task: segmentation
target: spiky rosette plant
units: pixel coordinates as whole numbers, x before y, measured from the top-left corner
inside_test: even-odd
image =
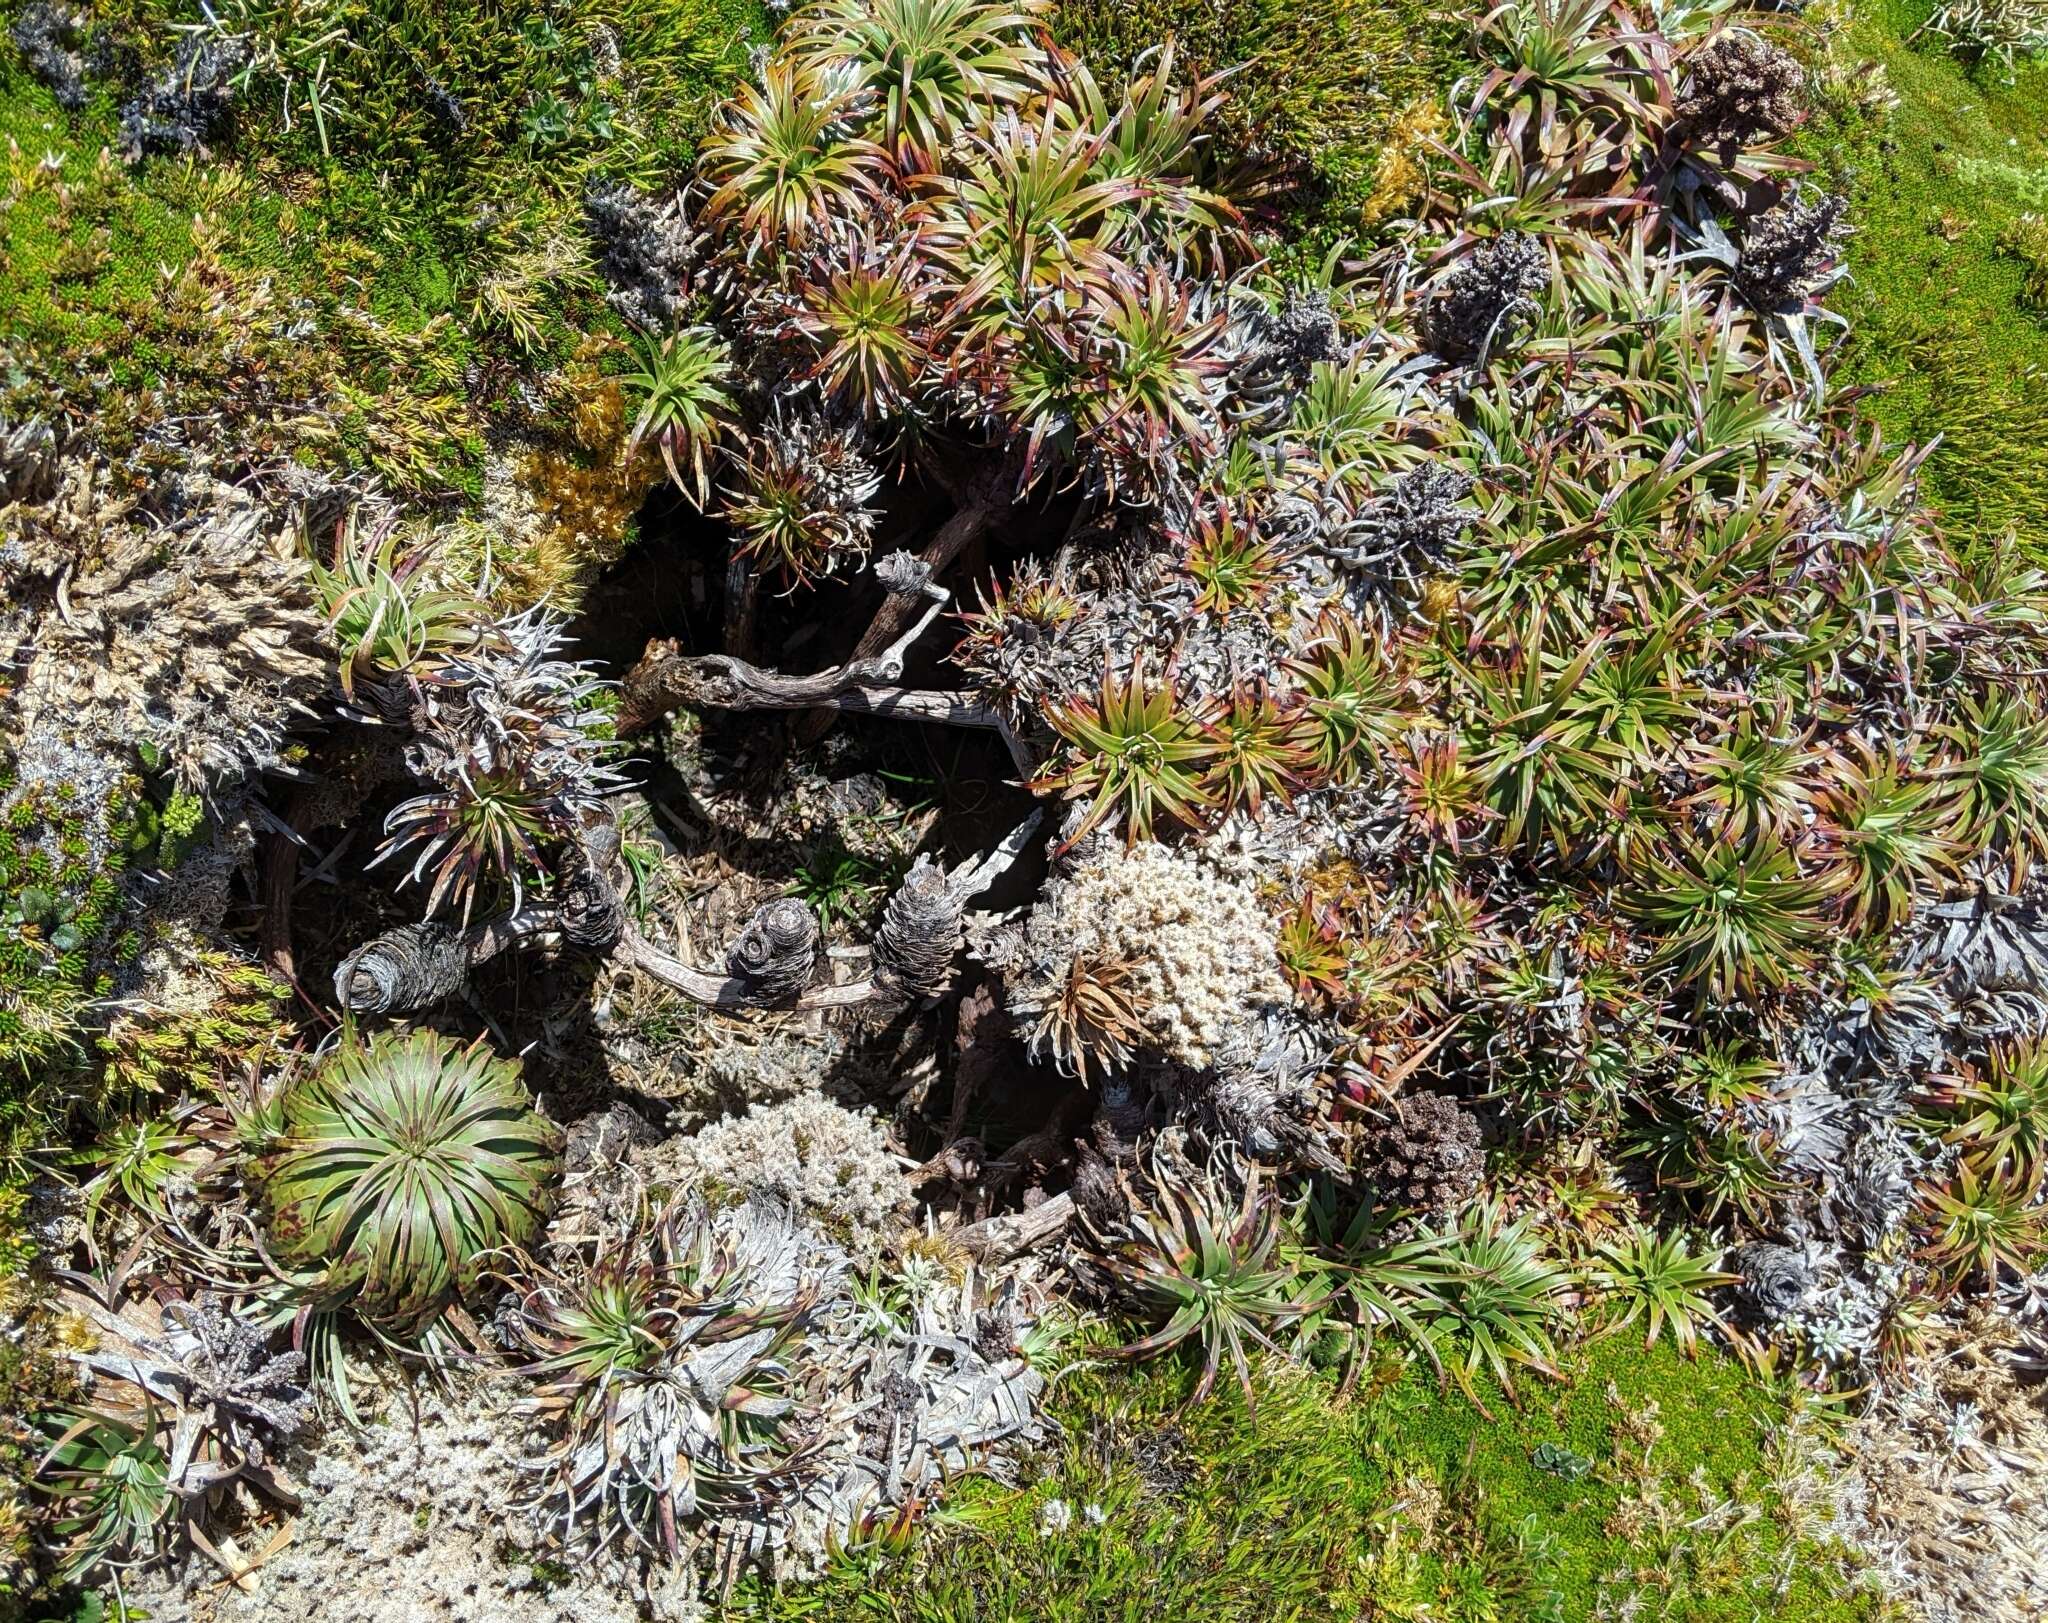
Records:
[[[425,1029],[363,1038],[349,1030],[329,1053],[286,1082],[271,1108],[265,1141],[245,1165],[261,1210],[270,1254],[326,1306],[346,1308],[378,1328],[405,1334],[423,1327],[474,1282],[489,1252],[533,1240],[544,1221],[563,1143],[559,1130],[536,1113],[515,1062],[497,1058],[482,1043],[461,1046]]]
[[[724,515],[735,527],[735,550],[794,583],[802,583],[865,557],[877,515],[870,505],[881,483],[879,473],[854,434],[810,417],[771,422],[738,459],[738,474]]]
[[[726,224],[756,244],[799,243],[830,219],[850,213],[871,185],[881,150],[846,129],[856,105],[855,86],[823,82],[816,73],[787,60],[770,63],[759,87],[743,86],[705,146],[701,168],[715,188],[704,209],[709,220]],[[713,378],[706,361],[712,350],[685,335],[667,352],[674,366],[687,366],[691,378]]]
[[[1273,588],[1279,577],[1279,559],[1273,548],[1226,502],[1213,511],[1203,513],[1185,537],[1187,571],[1201,589],[1194,607],[1221,616],[1257,602]]]
[[[425,660],[460,652],[486,635],[482,606],[466,593],[437,588],[425,583],[426,554],[417,549],[401,553],[399,534],[388,521],[365,534],[360,531],[357,512],[352,511],[336,538],[336,558],[331,568],[314,561],[313,579],[342,658],[341,681],[345,696],[353,697],[356,684],[377,674],[402,675]]]
[[[1411,719],[1404,675],[1388,658],[1385,649],[1346,613],[1330,612],[1319,622],[1303,656],[1289,663],[1288,672],[1302,695],[1304,714],[1300,737],[1311,764],[1324,776],[1341,781],[1357,778],[1371,761],[1396,742]]]
[[[1960,1148],[1961,1159],[1981,1171],[2009,1170],[2024,1187],[2038,1188],[2048,1170],[2048,1044],[2031,1035],[2016,1042],[1994,1044],[1982,1065],[1963,1067],[1957,1081],[1938,1096],[1942,1120],[1949,1122],[1946,1137]]]
[[[430,879],[428,911],[450,904],[468,919],[482,891],[503,884],[517,903],[530,880],[546,871],[549,851],[575,838],[622,781],[605,757],[609,719],[591,702],[602,685],[588,667],[553,657],[563,645],[561,622],[535,613],[495,625],[493,645],[445,661],[421,686],[406,763],[427,788],[391,811],[377,861],[410,855],[409,880]]]
[[[647,343],[640,370],[626,377],[626,388],[639,398],[640,408],[630,433],[634,442],[656,445],[674,482],[703,501],[710,485],[706,457],[727,430],[733,406],[728,384],[733,370],[729,348],[715,333],[692,328]],[[686,483],[679,458],[687,459],[692,474]]]
[[[1087,812],[1071,839],[1075,840],[1115,814],[1133,837],[1148,837],[1156,825],[1169,821],[1191,826],[1202,819],[1214,801],[1203,780],[1204,770],[1220,752],[1210,728],[1215,705],[1187,703],[1172,676],[1152,676],[1138,669],[1121,674],[1105,667],[1098,696],[1073,699],[1053,710],[1049,720],[1069,752],[1070,763],[1033,784],[1039,791],[1061,790],[1070,798],[1088,800]]]
[[[550,1439],[545,1457],[528,1462],[538,1479],[536,1508],[563,1532],[581,1528],[602,1545],[621,1529],[631,1542],[677,1557],[680,1531],[699,1519],[750,1514],[801,1485],[807,1429],[795,1403],[789,1359],[794,1342],[819,1307],[823,1281],[799,1266],[800,1240],[792,1223],[765,1211],[721,1217],[680,1199],[606,1234],[588,1259],[570,1247],[523,1263],[507,1280],[514,1290],[503,1319],[535,1391],[525,1408]]]
[[[1710,1323],[1726,1333],[1728,1326],[1709,1293],[1719,1287],[1737,1282],[1739,1275],[1721,1271],[1719,1253],[1692,1249],[1683,1233],[1660,1233],[1637,1225],[1599,1248],[1597,1280],[1608,1296],[1616,1329],[1644,1320],[1646,1347],[1653,1346],[1667,1325],[1679,1347],[1689,1355],[1696,1355],[1700,1329]]]
[[[1947,733],[1956,753],[1942,769],[1958,789],[1963,817],[1993,855],[2003,860],[2014,886],[2023,883],[2031,867],[2048,853],[2048,723],[2022,692],[1997,688],[1983,695],[1960,695],[1957,715]]]
[[[1034,61],[1029,39],[1041,9],[1038,4],[989,4],[982,0],[826,0],[806,12],[790,46],[798,59],[816,67],[826,78],[873,94],[882,106],[877,136],[886,149],[929,164],[974,111],[1022,101],[1032,89]]]
[[[1189,1343],[1201,1349],[1201,1372],[1188,1401],[1197,1403],[1208,1393],[1227,1359],[1251,1405],[1250,1346],[1279,1352],[1273,1329],[1310,1311],[1315,1304],[1298,1293],[1299,1279],[1279,1258],[1283,1237],[1277,1202],[1255,1167],[1222,1165],[1208,1170],[1162,1154],[1154,1158],[1145,1195],[1134,1195],[1126,1216],[1108,1229],[1096,1231],[1093,1265],[1135,1308],[1161,1322],[1155,1331],[1113,1352],[1119,1358],[1148,1359]]]

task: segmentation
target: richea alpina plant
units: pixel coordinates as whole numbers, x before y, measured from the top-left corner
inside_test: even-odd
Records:
[[[419,239],[425,334],[368,296],[353,318],[426,379],[454,470],[425,504],[349,350],[346,410],[275,359],[214,363],[316,437],[215,448],[222,473],[161,474],[230,417],[128,402],[118,456],[74,406],[1,427],[0,1057],[3,1160],[81,1183],[79,1220],[36,1212],[38,1237],[137,1390],[38,1397],[48,1547],[68,1577],[169,1554],[189,1526],[243,1590],[263,1574],[213,1533],[290,1496],[278,1456],[314,1403],[337,1397],[365,1484],[347,1514],[381,1530],[378,1419],[418,1396],[418,1440],[460,1429],[478,1503],[460,1536],[533,1562],[523,1594],[672,1613],[746,1573],[888,1584],[915,1525],[970,1471],[1007,1475],[1044,1438],[1047,1379],[1088,1357],[1182,1360],[1190,1397],[1261,1392],[1261,1365],[1338,1357],[1367,1406],[1427,1365],[1443,1401],[1525,1420],[1603,1329],[1904,1415],[1954,1331],[1992,1359],[2048,1314],[2048,575],[1920,490],[1929,450],[1886,444],[1837,358],[1858,219],[1791,148],[1819,108],[1797,31],[1718,6],[1507,0],[1464,24],[1464,68],[1407,112],[1366,207],[1307,237],[1300,131],[1255,132],[1214,43],[1244,22],[1164,6],[1159,39],[1082,54],[1131,20],[1033,0],[812,0],[752,52],[640,17],[460,18],[445,48],[395,20],[418,106],[363,95],[360,24],[331,39],[252,1],[137,80],[143,147],[262,135],[251,86],[350,84],[357,121],[321,119],[322,177],[276,229],[337,231],[364,151],[395,201],[436,162],[473,184]],[[98,72],[69,16],[37,15],[33,72]],[[701,113],[646,103],[683,61],[725,98]],[[21,207],[94,211],[23,158]],[[438,1502],[422,1526],[357,1542],[444,1551]],[[485,200],[503,164],[543,185],[509,211]],[[236,154],[254,187],[299,147]],[[362,442],[382,475],[314,473]],[[498,42],[489,78],[454,72],[479,39]]]

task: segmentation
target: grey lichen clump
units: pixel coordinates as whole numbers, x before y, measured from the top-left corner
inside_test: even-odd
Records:
[[[774,1104],[757,1105],[745,1113],[632,1153],[631,1162],[640,1175],[656,1186],[687,1189],[703,1187],[771,1198],[801,1214],[864,1259],[873,1257],[904,1221],[913,1205],[913,1188],[900,1169],[883,1125],[872,1113],[852,1110],[812,1093]]]
[[[190,490],[185,508],[165,526],[114,494],[103,470],[72,459],[49,497],[0,510],[0,575],[9,605],[0,615],[0,642],[19,675],[14,709],[31,727],[123,754],[147,745],[190,791],[221,789],[281,763],[291,727],[314,716],[332,681],[332,648],[314,600],[309,567],[275,517],[231,487],[200,481]]]
[[[157,79],[137,92],[121,107],[121,134],[124,153],[132,163],[152,154],[183,154],[203,150],[226,135],[233,115],[235,74],[247,58],[245,48],[236,41],[213,39],[194,33],[183,36],[172,65]]]
[[[1007,1006],[1036,1050],[1073,1069],[1120,1068],[1141,1052],[1199,1070],[1210,1067],[1231,1031],[1262,1008],[1291,1001],[1271,951],[1274,926],[1249,889],[1220,878],[1187,853],[1149,844],[1123,849],[1105,840],[1048,887],[1022,924],[985,945],[981,955],[1003,977]]]
[[[74,110],[85,105],[88,95],[84,55],[86,21],[82,14],[42,0],[36,0],[18,10],[7,32],[31,72],[50,89],[59,106]]]

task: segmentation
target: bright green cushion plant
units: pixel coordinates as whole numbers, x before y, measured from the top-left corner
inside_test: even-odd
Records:
[[[375,1328],[401,1334],[422,1328],[473,1282],[482,1259],[498,1248],[531,1242],[543,1224],[562,1145],[560,1131],[535,1112],[515,1062],[497,1058],[482,1044],[462,1047],[431,1031],[382,1032],[364,1041],[351,1031],[317,1064],[289,1083],[270,1108],[267,1133],[248,1165],[276,1263],[316,1275],[323,1305],[346,1306]]]

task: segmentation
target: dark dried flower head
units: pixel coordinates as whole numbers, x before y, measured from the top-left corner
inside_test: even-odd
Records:
[[[335,994],[343,1007],[354,1012],[380,1014],[423,1008],[455,994],[467,983],[470,967],[468,933],[448,923],[431,919],[398,927],[353,950],[337,967],[334,977]]]
[[[1425,295],[1417,312],[1417,328],[1425,343],[1438,355],[1453,362],[1475,362],[1500,349],[1520,322],[1535,312],[1534,298],[1550,281],[1549,265],[1538,241],[1520,232],[1509,232],[1479,244]]]
[[[1794,195],[1754,219],[1743,239],[1733,278],[1744,297],[1761,310],[1796,309],[1828,289],[1838,277],[1836,266],[1846,229],[1847,198],[1832,193],[1809,205]]]
[[[907,999],[936,998],[948,987],[955,962],[964,945],[962,899],[953,888],[944,869],[926,853],[920,855],[886,906],[874,940],[875,980]]]
[[[1805,69],[1788,53],[1748,30],[1732,30],[1707,41],[1693,55],[1677,111],[1698,143],[1740,148],[1783,137],[1797,127],[1807,112]]]
[[[1417,1212],[1441,1212],[1456,1208],[1479,1191],[1485,1165],[1477,1119],[1448,1098],[1431,1092],[1404,1095],[1394,1102],[1391,1118],[1368,1129],[1361,1146],[1359,1170],[1374,1183],[1383,1202]]]
[[[728,966],[732,974],[748,982],[761,998],[772,1001],[796,995],[813,980],[821,948],[818,920],[809,906],[796,897],[783,897],[763,905],[752,917],[728,950]]]
[[[1318,362],[1336,362],[1343,356],[1343,337],[1328,291],[1320,287],[1290,288],[1277,309],[1259,316],[1255,328],[1258,362],[1299,386]]]

